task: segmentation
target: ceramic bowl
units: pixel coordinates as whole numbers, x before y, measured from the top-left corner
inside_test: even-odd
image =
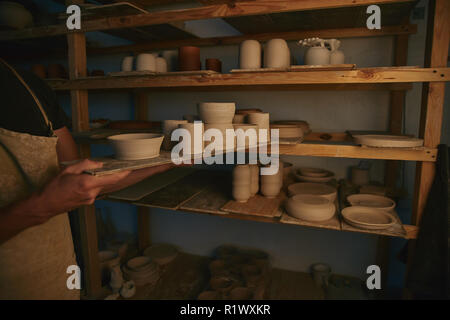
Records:
[[[139,71],[156,71],[156,59],[154,55],[149,53],[142,53],[137,56],[136,63],[136,70]]]
[[[286,209],[289,214],[294,217],[303,220],[307,221],[316,222],[325,221],[331,219],[334,215],[336,210],[333,202],[328,199],[324,197],[311,195],[296,195],[288,199],[286,203]]]
[[[147,248],[143,251],[143,255],[158,263],[158,265],[165,265],[169,263],[174,260],[177,256],[178,255],[178,251],[176,247],[174,246],[169,244],[165,244],[161,243],[162,244],[156,244],[151,246]]]
[[[299,170],[296,170],[298,171],[294,173],[296,179],[301,182],[308,182],[325,183],[329,182],[335,178],[335,176],[333,172],[327,171],[327,175],[325,176],[306,176],[301,174]]]
[[[296,125],[302,128],[304,135],[306,135],[310,133],[311,131],[310,127],[308,123],[308,122],[301,120],[278,120],[273,122],[275,124],[287,124]]]
[[[146,270],[148,268],[151,261],[151,259],[147,256],[140,256],[131,259],[127,262],[127,266],[130,270],[134,271],[139,272]]]
[[[301,175],[308,177],[325,177],[329,175],[329,171],[323,169],[317,168],[306,167],[302,167],[298,169],[298,170]]]
[[[389,228],[396,222],[392,215],[387,212],[387,211],[376,208],[370,207],[355,206],[351,206],[343,209],[341,213],[345,221],[350,224],[358,228],[373,230],[379,230]]]
[[[137,133],[133,134],[126,134],[114,135],[107,138],[113,145],[116,154],[116,158],[122,160],[133,160],[148,159],[158,157],[160,153],[160,149],[164,138],[164,136],[160,134],[144,133]]]
[[[239,58],[239,65],[241,69],[257,69],[261,68],[261,52],[262,54],[261,44],[256,40],[246,40],[241,43],[240,47]]]
[[[392,199],[383,196],[370,194],[354,194],[347,197],[347,201],[353,206],[359,206],[375,208],[381,209],[389,211],[395,208],[396,204]]]
[[[286,68],[290,67],[290,51],[286,41],[283,39],[273,39],[268,41],[265,45],[264,50],[264,68]]]
[[[290,124],[271,124],[270,127],[272,129],[278,129],[279,131],[279,138],[296,138],[300,139],[304,137],[303,131],[299,126]]]
[[[206,103],[199,103],[198,107],[199,115],[203,122],[207,124],[232,124],[233,119],[235,112],[235,103],[224,103],[208,102]]]
[[[353,135],[356,144],[372,147],[379,147],[400,148],[404,148],[423,147],[423,139],[419,139],[408,136],[382,135]]]
[[[303,183],[298,183],[292,184],[288,186],[288,192],[289,196],[293,196],[298,194],[302,194],[311,195],[321,196],[333,202],[335,201],[337,194],[337,190],[333,187],[325,184],[317,183],[311,183],[305,182]]]

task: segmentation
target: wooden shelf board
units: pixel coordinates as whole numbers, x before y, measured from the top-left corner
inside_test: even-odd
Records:
[[[339,8],[354,7],[361,9],[373,4],[391,6],[396,6],[403,4],[413,4],[416,0],[310,0],[306,1],[298,0],[280,0],[275,2],[271,0],[259,0],[255,1],[234,2],[232,6],[227,3],[177,10],[164,11],[133,15],[101,18],[93,20],[84,21],[82,25],[82,29],[76,32],[88,32],[131,28],[172,23],[183,21],[199,20],[217,18],[227,18],[260,15],[287,13],[297,11],[306,11],[328,9],[338,10]],[[15,31],[0,32],[0,41],[29,38],[47,37],[70,33],[65,25],[56,25],[32,28]],[[321,19],[319,24],[324,24]]]
[[[270,89],[274,90],[278,87],[287,86],[312,85],[324,85],[328,88],[332,85],[344,86],[355,84],[363,84],[367,85],[421,82],[441,82],[450,81],[450,68],[423,68],[401,67],[383,67],[381,68],[362,68],[353,70],[341,71],[281,72],[254,73],[215,74],[201,75],[178,75],[156,76],[150,75],[131,77],[108,76],[79,78],[74,80],[52,80],[47,83],[55,90],[90,90],[135,88],[172,89],[202,88],[214,89],[226,87],[232,87],[236,90],[244,90],[248,87],[261,87],[267,89],[270,85]]]

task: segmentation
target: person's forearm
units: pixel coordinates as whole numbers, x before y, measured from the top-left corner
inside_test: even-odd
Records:
[[[102,194],[110,193],[122,189],[139,182],[155,174],[163,172],[175,167],[173,163],[162,165],[154,167],[141,169],[132,171],[128,176],[117,184],[103,189],[101,193]]]
[[[25,229],[37,225],[44,223],[46,221],[40,211],[45,210],[44,206],[38,194],[34,194],[24,200],[16,202],[3,208],[0,208],[0,244],[10,239]]]

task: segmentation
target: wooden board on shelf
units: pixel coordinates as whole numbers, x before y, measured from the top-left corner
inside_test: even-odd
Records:
[[[176,210],[185,202],[192,198],[203,190],[208,187],[213,176],[206,170],[199,170],[159,190],[154,192],[139,200],[133,203],[134,204],[142,206],[155,207]]]
[[[246,215],[259,216],[271,218],[277,218],[281,216],[281,212],[279,209],[281,204],[287,196],[282,192],[276,198],[270,199],[258,194],[250,198],[247,202],[243,203],[238,202],[234,200],[229,200],[221,209],[224,211],[232,213]]]
[[[284,210],[280,220],[281,223],[303,226],[318,228],[336,230],[341,230],[341,226],[339,218],[337,214],[334,215],[330,220],[318,222],[312,222],[299,219],[293,217],[289,215],[288,215]]]
[[[183,167],[178,167],[165,172],[157,174],[129,187],[112,193],[108,195],[109,198],[127,201],[137,201],[148,195],[169,185],[188,175],[193,173],[196,169]]]
[[[356,68],[356,64],[338,64],[334,65],[297,65],[285,68],[267,68],[245,69],[233,69],[229,72],[234,73],[255,73],[278,72],[300,72],[323,71],[335,71],[352,70]]]
[[[302,142],[303,142],[304,138],[303,137],[301,138],[279,138],[279,144],[294,145],[298,144]]]
[[[163,72],[157,72],[156,75],[159,76],[179,76],[198,75],[209,75],[220,74],[219,72],[211,70],[196,70],[192,71],[183,71]]]
[[[152,71],[119,71],[117,72],[111,72],[107,74],[107,76],[116,77],[128,77],[147,76],[151,76],[156,74],[156,72]],[[90,78],[86,78],[84,79],[88,79]]]

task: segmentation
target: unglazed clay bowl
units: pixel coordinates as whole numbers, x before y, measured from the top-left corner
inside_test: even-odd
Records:
[[[298,171],[294,173],[297,180],[301,182],[308,182],[325,183],[329,182],[335,178],[335,176],[333,172],[327,171],[327,175],[323,176],[306,176],[301,174],[300,170],[296,170]]]
[[[286,203],[286,209],[289,214],[294,217],[303,220],[307,221],[316,222],[325,221],[330,219],[334,216],[335,212],[335,206],[333,202],[328,199],[324,197],[311,195],[296,195],[288,199]]]
[[[241,124],[245,123],[245,121],[246,115],[242,114],[235,114],[233,118],[233,124]]]
[[[279,131],[279,138],[296,138],[300,139],[304,137],[303,130],[298,125],[286,124],[271,124],[270,127],[272,129],[278,129]]]
[[[308,177],[325,177],[330,174],[329,173],[328,171],[323,169],[317,168],[306,167],[302,167],[298,169],[298,170],[301,175]]]
[[[345,221],[350,224],[358,228],[373,230],[379,230],[388,228],[392,226],[395,222],[393,216],[386,211],[381,209],[371,207],[353,206],[349,206],[351,207],[344,208],[341,213]]]
[[[241,69],[257,69],[261,68],[261,44],[256,40],[246,40],[241,43],[240,48],[239,61],[239,65]]]
[[[200,116],[204,123],[209,124],[232,124],[233,119],[235,112],[235,103],[230,103],[208,102],[203,103],[199,103],[198,107],[198,111]]]
[[[149,53],[142,53],[137,56],[136,63],[136,70],[139,71],[156,71],[156,59],[154,55]]]
[[[136,133],[134,134],[126,134],[114,135],[107,138],[113,145],[116,154],[116,158],[122,160],[133,160],[148,159],[158,157],[160,153],[160,149],[164,138],[164,136],[160,134],[146,133]]]
[[[333,202],[336,198],[337,194],[337,190],[333,187],[325,184],[317,183],[311,183],[305,182],[303,183],[298,183],[292,184],[288,186],[288,192],[289,196],[293,196],[298,194],[302,194],[311,195],[321,196]]]
[[[392,199],[383,196],[370,194],[354,194],[347,197],[347,201],[353,206],[360,206],[381,209],[387,211],[393,210],[397,204]]]
[[[304,135],[306,135],[310,133],[311,131],[310,127],[308,123],[308,122],[301,120],[278,120],[273,122],[275,124],[287,124],[296,125],[302,128]]]
[[[290,67],[290,51],[286,41],[283,39],[272,39],[265,44],[264,51],[264,68],[286,68]]]

